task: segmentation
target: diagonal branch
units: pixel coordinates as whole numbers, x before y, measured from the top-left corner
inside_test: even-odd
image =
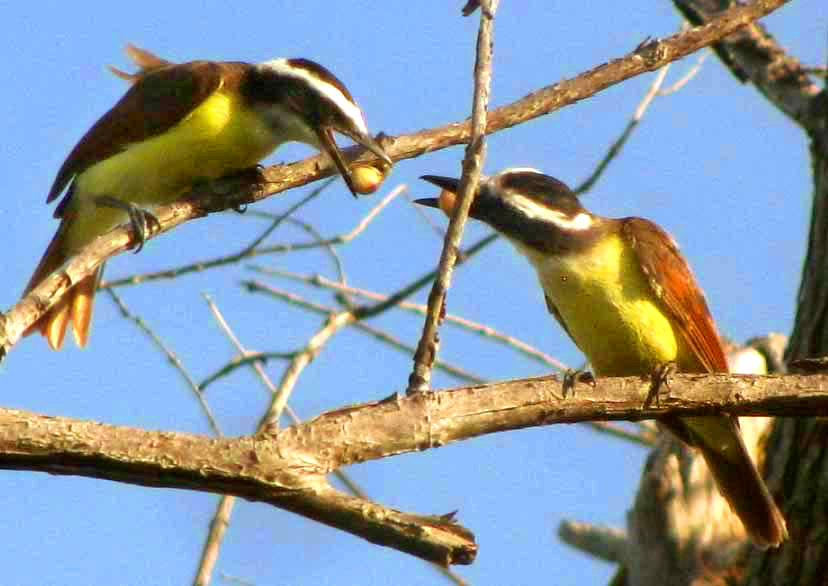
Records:
[[[806,68],[771,36],[760,23],[753,23],[724,38],[713,46],[716,53],[733,74],[742,81],[749,81],[768,99],[784,113],[799,124],[812,135],[821,132],[822,126],[818,112],[825,107],[820,108],[819,99],[820,87],[809,78]],[[713,21],[730,6],[737,4],[732,0],[673,0],[673,5],[693,24],[698,25]]]
[[[775,10],[789,0],[756,0],[750,4],[736,6],[725,11],[704,25],[677,34],[663,40],[651,41],[640,46],[628,55],[597,67],[578,76],[538,90],[517,101],[488,113],[486,133],[490,134],[528,121],[593,95],[611,86],[646,72],[653,71],[717,41]],[[291,188],[298,187],[332,174],[333,170],[318,156],[287,165],[277,165],[264,170],[265,185],[251,185],[248,178],[234,177],[214,183],[212,192],[207,185],[194,190],[182,201],[155,209],[160,225],[153,227],[148,237],[154,237],[183,223],[208,214],[255,202]],[[20,338],[23,332],[54,304],[71,286],[92,273],[99,264],[111,256],[128,249],[133,241],[129,228],[123,225],[98,238],[57,272],[46,279],[4,316],[0,314],[0,361]],[[384,149],[394,161],[416,157],[429,152],[468,142],[470,134],[470,122],[458,122],[408,135],[380,138]],[[350,161],[362,149],[355,147],[344,152]],[[367,161],[373,156],[363,155]]]

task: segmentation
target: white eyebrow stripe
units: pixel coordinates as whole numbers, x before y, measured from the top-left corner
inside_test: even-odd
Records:
[[[537,220],[548,221],[563,229],[575,230],[579,231],[588,229],[592,225],[592,220],[588,213],[582,212],[578,213],[574,218],[570,218],[563,213],[538,203],[531,199],[522,195],[514,193],[509,193],[506,197],[509,204],[523,212],[528,218]]]
[[[577,230],[586,230],[591,226],[592,222],[592,218],[586,213],[580,211],[571,221],[571,225],[572,229]]]
[[[358,130],[364,134],[369,134],[362,113],[357,105],[349,99],[336,87],[310,74],[307,70],[289,65],[287,58],[279,58],[259,64],[269,68],[282,75],[303,80],[321,94],[329,99],[354,122]]]
[[[530,167],[511,167],[513,168],[508,168],[497,174],[502,175],[513,173],[530,172],[528,173],[543,174],[540,170]]]

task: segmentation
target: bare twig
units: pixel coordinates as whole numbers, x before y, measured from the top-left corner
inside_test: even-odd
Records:
[[[243,255],[236,253],[202,261],[198,261],[181,267],[148,273],[134,275],[102,282],[100,288],[110,288],[133,285],[137,285],[158,280],[175,278],[188,273],[199,272],[232,264],[246,258],[251,258],[264,255],[285,253],[322,247],[346,244],[358,236],[378,215],[384,208],[404,190],[405,186],[400,186],[387,196],[365,216],[360,221],[351,231],[322,241],[314,241],[305,243],[285,244],[250,249]],[[246,215],[252,217],[262,217],[271,219],[275,222],[285,214],[276,215],[249,209]]]
[[[671,85],[658,91],[658,96],[669,96],[679,91],[699,73],[704,62],[710,53],[706,51],[701,51],[696,62],[684,75]]]
[[[316,241],[320,243],[322,247],[330,258],[337,274],[338,282],[345,286],[347,283],[347,278],[342,259],[332,244],[322,244],[324,240],[319,232],[310,224],[299,220],[293,219],[294,223],[313,237]],[[353,305],[347,295],[343,295],[344,304],[350,309]]]
[[[447,313],[444,317],[445,321],[508,346],[537,361],[560,370],[566,370],[567,366],[553,357],[514,337],[503,333],[489,326],[472,321],[465,318]],[[287,271],[282,271],[266,267],[252,266],[251,268],[264,274],[277,276],[300,281],[307,284],[354,295],[364,298],[382,302],[387,301],[389,296],[359,288],[345,286],[319,275],[303,275]],[[395,306],[422,315],[426,313],[428,308],[424,305],[400,300]]]
[[[253,353],[246,349],[232,330],[217,306],[209,296],[205,296],[208,306],[222,329],[247,363],[252,366],[270,392],[271,406],[257,429],[257,434],[265,430],[264,423],[269,415],[277,419],[282,410],[287,406],[286,401],[301,369],[297,369],[297,364],[307,365],[307,354],[314,339],[302,351],[290,354],[291,362],[285,372],[282,385],[276,389],[256,358],[261,353]],[[210,531],[205,542],[194,582],[194,586],[205,586],[209,585],[224,535],[234,508],[235,496],[224,495],[220,501],[210,526]],[[285,401],[277,413],[273,405],[280,395]],[[298,418],[291,412],[291,415],[298,424]],[[296,375],[291,378],[287,375],[292,372]],[[337,470],[338,475],[345,476]]]
[[[213,432],[218,438],[223,436],[217,421],[213,415],[205,397],[199,385],[184,366],[179,358],[146,323],[143,319],[130,312],[121,298],[113,290],[106,290],[118,308],[123,317],[133,322],[167,358],[170,363],[181,376],[196,398]]]
[[[576,194],[580,195],[589,191],[599,179],[611,161],[617,157],[624,145],[640,122],[649,106],[657,95],[670,67],[669,63],[659,70],[645,95],[621,135],[610,147],[607,153],[587,179],[573,190]]]
[[[225,495],[220,498],[215,512],[211,521],[209,531],[207,535],[195,577],[193,582],[194,586],[210,586],[213,572],[218,559],[221,543],[228,527],[235,503],[235,497]]]
[[[332,315],[336,314],[336,309],[318,304],[305,299],[293,293],[272,287],[253,281],[245,281],[241,283],[251,292],[264,293],[301,308],[325,315]],[[393,336],[358,319],[350,325],[356,329],[368,334],[395,349],[399,350],[408,356],[413,354],[415,348],[400,341]],[[475,376],[445,362],[439,360],[435,363],[435,367],[440,369],[462,381],[474,384],[482,384],[485,380]],[[360,307],[354,311],[359,312]]]
[[[273,430],[278,429],[279,420],[283,411],[301,373],[304,369],[316,356],[332,336],[344,327],[354,322],[356,318],[352,312],[344,311],[332,315],[318,332],[310,339],[303,350],[296,354],[282,376],[278,390],[273,396],[269,408],[261,420],[259,426],[260,432],[272,433]]]
[[[334,179],[333,177],[322,183],[307,195],[292,205],[285,211],[276,217],[274,219],[270,226],[265,230],[246,247],[235,255],[236,259],[244,258],[259,247],[264,240],[285,220],[289,218],[296,211],[317,197],[333,183]]]
[[[491,79],[491,64],[493,44],[493,21],[499,0],[481,0],[482,4],[474,75],[474,91],[470,140],[463,163],[463,170],[457,194],[457,202],[449,223],[438,267],[438,273],[428,299],[428,309],[419,343],[414,358],[414,366],[408,382],[408,394],[430,389],[431,369],[439,349],[437,334],[440,321],[445,312],[445,297],[451,283],[452,275],[469,210],[478,184],[485,155],[485,144],[484,140]]]
[[[290,360],[295,354],[295,352],[280,353],[278,352],[249,352],[238,356],[220,368],[214,373],[204,378],[197,386],[203,391],[211,384],[233,373],[239,368],[251,366],[255,363],[265,363],[269,360],[273,359],[284,360]]]

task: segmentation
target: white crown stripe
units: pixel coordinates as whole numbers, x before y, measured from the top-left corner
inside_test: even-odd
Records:
[[[307,70],[289,65],[287,58],[281,58],[265,62],[261,64],[284,76],[301,79],[321,94],[329,99],[347,116],[354,121],[356,127],[364,134],[369,134],[361,112],[357,105],[349,99],[336,87],[310,74]]]
[[[521,210],[528,218],[548,221],[558,226],[563,229],[582,230],[588,229],[591,225],[592,221],[589,215],[582,212],[578,214],[573,218],[569,218],[563,213],[540,204],[522,195],[514,193],[510,193],[505,198],[516,208]]]

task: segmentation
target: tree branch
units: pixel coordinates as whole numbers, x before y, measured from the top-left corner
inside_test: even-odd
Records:
[[[820,92],[819,86],[810,79],[806,70],[798,60],[792,56],[758,23],[752,23],[737,32],[724,38],[713,46],[716,53],[733,74],[742,81],[750,81],[768,100],[812,135],[820,132],[822,113],[817,97]],[[690,23],[697,25],[712,21],[736,2],[732,0],[673,0],[674,4]]]
[[[425,392],[336,410],[276,433],[235,439],[217,439],[170,432],[153,432],[0,408],[0,469],[34,470],[59,475],[76,475],[155,487],[179,488],[233,495],[274,505],[363,538],[444,565],[473,562],[477,550],[473,535],[448,516],[422,516],[399,512],[365,500],[339,493],[328,484],[325,476],[341,466],[432,448],[476,436],[534,426],[594,420],[635,420],[727,412],[739,415],[828,415],[828,375],[760,376],[715,374],[707,375],[677,375],[669,382],[673,396],[661,400],[661,406],[642,407],[650,382],[637,377],[599,379],[594,386],[580,385],[575,396],[561,399],[560,382],[551,376],[436,392]]]
[[[466,221],[481,175],[486,152],[485,142],[491,75],[494,25],[493,21],[499,0],[481,0],[483,4],[477,40],[470,138],[462,165],[462,172],[456,196],[457,200],[447,228],[438,265],[438,271],[428,298],[428,306],[421,336],[414,354],[414,365],[408,380],[408,393],[430,390],[432,367],[439,350],[438,330],[445,312],[445,299],[450,286]]]

